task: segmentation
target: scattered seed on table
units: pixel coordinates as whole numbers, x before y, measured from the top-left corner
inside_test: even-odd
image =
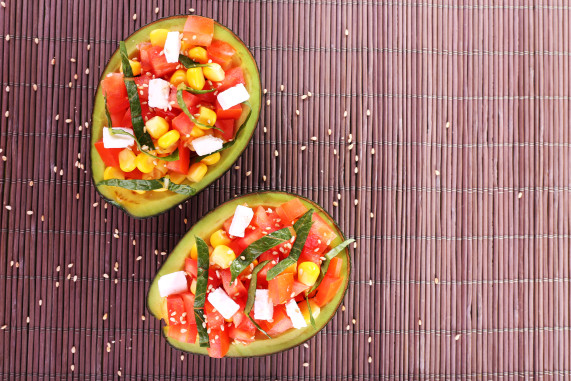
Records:
[[[315,136],[314,136],[310,138],[312,141],[316,141],[318,138]]]
[[[418,325],[421,326],[422,325],[422,321],[420,318],[418,321]]]
[[[41,298],[38,302],[38,305],[41,306],[42,306],[42,302],[43,303]]]
[[[1,3],[0,1],[0,5],[5,8],[6,6],[6,4],[3,0]]]
[[[366,111],[366,115],[369,116],[371,115],[371,113],[369,109]]]
[[[268,99],[266,102],[266,103],[268,107],[271,103],[271,100]]]
[[[372,342],[372,338],[370,335],[368,338],[368,343],[371,343]]]
[[[279,155],[278,149],[277,151],[276,149],[274,153],[275,157],[278,157]]]
[[[27,215],[33,215],[33,211],[31,210],[29,210],[25,213],[27,213]]]
[[[369,282],[369,286],[373,286],[373,280],[370,279]]]
[[[354,173],[357,174],[358,173],[358,169],[356,166],[354,169]]]
[[[105,313],[102,318],[102,320],[105,320],[103,321],[107,320],[108,315],[109,314]]]
[[[5,330],[7,327],[7,325],[2,325],[4,326],[0,327],[1,330]]]
[[[105,273],[104,272],[103,277],[106,279],[110,278],[109,277],[109,275]]]
[[[333,154],[336,155],[337,153],[337,151],[334,147]]]
[[[371,212],[370,214],[370,218],[374,218],[374,213]]]
[[[91,45],[89,44],[87,44],[86,49],[89,51],[91,49]]]
[[[240,168],[240,166],[235,166],[234,168],[235,170],[239,170]]]
[[[263,94],[267,94],[268,90],[264,88],[263,90]]]
[[[264,133],[267,133],[267,128],[265,125],[263,128]]]
[[[332,202],[334,203],[332,203],[334,207],[337,207],[338,206],[338,202],[334,201]]]
[[[518,199],[521,199],[523,197],[523,193],[521,192],[519,192],[518,195]]]
[[[7,92],[9,93],[10,91],[10,87],[8,86],[7,85],[5,89],[6,91]]]
[[[457,334],[455,337],[455,341],[457,341],[461,338],[461,334]]]
[[[88,68],[86,68],[85,73],[87,75],[89,75],[90,71],[90,69]]]
[[[307,93],[308,98],[309,97],[313,96],[312,95],[312,94],[309,90]]]
[[[52,58],[51,63],[52,66],[55,65],[56,61],[55,58]]]
[[[8,33],[5,37],[5,40],[8,41],[10,40],[10,36]]]
[[[137,14],[135,14],[137,13],[133,14],[132,19],[135,20],[137,19]]]
[[[30,320],[30,319],[29,315],[26,319],[26,323],[29,324]]]
[[[285,88],[286,87],[282,84],[280,87],[280,90],[283,92]]]
[[[371,148],[371,152],[370,150],[372,156],[373,155],[375,154],[375,148]]]
[[[350,329],[350,325],[347,325],[346,328],[347,331],[351,330]]]
[[[141,315],[141,320],[144,321],[146,320],[144,319],[146,319],[144,315]]]
[[[250,176],[252,172],[251,171],[247,171],[246,173],[246,177]]]
[[[345,31],[345,35],[348,36],[349,35],[349,31],[347,28]]]
[[[435,284],[439,284],[439,279],[436,277],[435,276],[434,282]]]
[[[352,142],[348,147],[348,149],[349,151],[353,149],[354,145]]]
[[[73,363],[70,367],[70,369],[73,373],[74,372],[75,366]]]
[[[306,148],[306,146],[301,146],[300,149],[302,151],[304,151]]]
[[[12,210],[12,207],[10,205],[6,205],[5,208],[8,210]]]
[[[8,110],[5,112],[5,117],[8,118],[10,114]]]
[[[135,259],[138,261],[140,261],[142,258],[142,256],[139,256]]]
[[[344,311],[346,310],[346,308],[343,304],[341,309],[343,310],[341,311]]]
[[[300,111],[298,110],[295,111],[295,112],[298,117],[300,115]]]
[[[56,272],[59,272],[61,269],[62,268],[58,265],[56,268]]]
[[[118,370],[117,373],[117,374],[120,378],[122,374],[120,370]]]
[[[155,14],[158,14],[159,12],[159,7],[156,7],[155,10]]]
[[[30,182],[29,180],[29,186],[32,187],[34,183],[33,183],[32,179]]]
[[[306,343],[304,343],[304,347],[307,348],[309,348],[309,345]]]
[[[93,203],[93,207],[97,207],[99,205],[98,202],[94,202],[96,203]]]
[[[355,325],[356,324],[356,320],[354,317],[352,320],[352,324]]]
[[[355,199],[354,201],[354,205],[357,206],[359,202],[358,199]]]
[[[372,363],[372,358],[370,355],[368,358],[368,362],[371,363]]]
[[[262,176],[264,183],[267,179],[266,175],[263,175],[264,176]]]
[[[303,362],[303,367],[309,367],[309,363],[305,362],[304,364]]]
[[[330,129],[328,129],[328,135],[332,135],[332,130]]]
[[[189,11],[190,13],[194,13],[195,11],[195,9],[194,8],[190,8]]]
[[[440,176],[440,171],[439,170],[435,170],[435,174],[436,176]]]
[[[341,198],[342,197],[340,193],[337,194],[337,199],[340,200]]]
[[[72,346],[71,351],[71,353],[75,354],[76,353],[76,349],[75,346]]]
[[[301,96],[301,99],[304,100],[308,97],[308,96],[304,94],[304,95]]]

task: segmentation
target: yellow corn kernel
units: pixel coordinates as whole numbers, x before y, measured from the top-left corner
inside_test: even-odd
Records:
[[[182,69],[179,69],[174,72],[170,79],[170,83],[176,87],[178,87],[180,84],[185,83],[186,85],[186,71]]]
[[[169,30],[165,29],[156,29],[150,32],[150,40],[152,44],[151,45],[164,47],[164,46]]]
[[[180,133],[176,130],[170,130],[163,135],[158,139],[157,143],[159,147],[165,149],[172,146],[177,143],[180,137]]]
[[[188,57],[192,59],[193,61],[198,62],[202,64],[204,64],[208,62],[208,56],[207,52],[204,48],[200,47],[194,47],[188,51]]]
[[[305,301],[303,301],[298,304],[300,311],[304,317],[305,320],[308,325],[310,324],[310,319],[309,314],[308,303]],[[320,308],[317,304],[313,299],[309,299],[309,305],[310,305],[313,318],[315,319],[319,316],[320,312]]]
[[[221,268],[224,269],[229,267],[231,263],[236,257],[234,251],[224,244],[219,246],[215,247],[210,257],[210,262],[217,265]]]
[[[187,177],[183,174],[176,172],[171,171],[169,174],[169,177],[170,181],[176,184],[181,184],[186,178]]]
[[[191,247],[190,254],[190,258],[196,260],[198,255],[197,252],[197,247],[196,243]]]
[[[199,162],[191,165],[187,177],[191,182],[198,182],[203,178],[206,173],[208,169],[206,165],[203,163]]]
[[[205,135],[205,133],[202,129],[197,126],[194,126],[191,131],[190,136],[193,138],[197,138]]]
[[[223,81],[225,77],[225,73],[221,66],[219,64],[215,63],[211,63],[207,66],[203,67],[203,73],[205,78],[214,82],[218,82]]]
[[[205,80],[201,66],[196,68],[192,68],[188,69],[186,73],[187,81],[188,85],[192,88],[197,90],[201,90],[203,89],[205,84]]]
[[[291,273],[293,274],[297,273],[297,262],[294,262],[294,263],[286,268],[283,272],[286,273]]]
[[[216,247],[222,245],[228,245],[231,241],[224,229],[220,229],[216,231],[210,236],[210,243],[212,247]]]
[[[253,267],[257,266],[258,265],[258,261],[256,258],[252,263],[254,266]]]
[[[115,179],[121,179],[121,180],[125,179],[124,174],[119,168],[113,167],[106,167],[103,174],[104,180]]]
[[[145,127],[146,131],[150,134],[153,139],[158,139],[168,131],[169,127],[169,123],[163,118],[159,116],[154,116],[145,123]]]
[[[136,167],[136,161],[135,163],[136,156],[132,150],[126,148],[121,151],[118,156],[119,161],[120,165],[120,169],[124,172],[129,172],[133,171]]]
[[[192,294],[196,294],[196,292],[197,280],[195,279],[194,278],[191,284],[190,290]]]
[[[141,63],[137,61],[131,60],[129,58],[129,62],[134,76],[137,76],[141,74]],[[122,74],[123,72],[122,65],[121,64],[120,71]]]
[[[200,161],[207,165],[213,165],[217,163],[220,159],[220,154],[221,153],[217,152],[207,156],[203,159]]]
[[[302,283],[308,286],[312,286],[316,281],[320,273],[320,269],[315,263],[308,261],[309,262],[304,262],[299,265],[298,272],[298,280]]]
[[[139,153],[136,157],[135,159],[136,167],[143,173],[147,174],[152,172],[155,167],[155,165],[153,162],[153,158],[143,153]]]
[[[217,116],[215,111],[206,107],[202,106],[201,106],[199,110],[199,115],[197,119],[198,122],[202,124],[210,126],[214,126]],[[200,127],[199,124],[198,127]]]

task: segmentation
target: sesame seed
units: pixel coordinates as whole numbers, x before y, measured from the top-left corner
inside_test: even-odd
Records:
[[[318,137],[315,136],[311,137],[312,142],[313,141],[316,141],[318,139],[316,138]]]
[[[356,320],[354,317],[352,320],[352,324],[355,325],[356,324]]]
[[[264,182],[265,182],[267,178],[266,175],[263,175],[262,177]]]
[[[91,45],[89,43],[86,47],[87,50],[89,51],[91,49]]]
[[[357,155],[355,155],[355,162],[358,162],[359,160],[359,156]]]
[[[5,37],[5,40],[8,41],[10,40],[10,36],[8,33]]]
[[[32,86],[34,91],[37,91],[38,87],[37,84],[34,83]]]
[[[6,86],[5,90],[7,91],[5,92],[10,92],[10,87],[8,86]]]
[[[328,135],[331,135],[332,134],[332,130],[330,129],[328,129]]]
[[[305,362],[303,363],[303,367],[309,367],[309,363]]]
[[[71,364],[70,369],[73,373],[74,370],[75,368],[75,365],[73,364]]]
[[[346,307],[343,305],[342,304],[341,310],[344,311],[346,310]]]
[[[346,112],[345,110],[343,115],[345,119],[346,118],[348,114],[347,110]]]
[[[518,195],[518,199],[521,199],[523,197],[523,193],[521,192],[519,192]]]
[[[0,1],[0,5],[5,8],[6,6],[6,4],[3,0],[1,3]]]
[[[298,117],[300,115],[300,111],[298,110],[295,111],[295,112]]]
[[[354,169],[354,173],[357,174],[358,173],[358,169],[356,166]]]
[[[71,351],[71,353],[75,354],[76,353],[76,349],[75,346],[72,346]]]
[[[7,327],[7,325],[2,325],[4,326],[0,327],[1,330],[5,330]]]
[[[34,41],[36,45],[39,44],[39,38],[36,37],[34,40]]]
[[[132,19],[135,20],[137,19],[137,14],[133,14]]]
[[[351,330],[350,329],[350,325],[347,325],[346,328],[347,331]]]
[[[41,299],[38,301],[38,305],[41,306],[42,306],[43,301]]]
[[[374,214],[372,211],[370,214],[370,218],[374,218]]]
[[[307,99],[307,95],[302,95],[301,98],[303,100]]]
[[[435,174],[436,176],[440,176],[440,174],[439,170],[435,170]]]
[[[445,127],[447,130],[450,126],[450,122],[448,120],[445,125]]]
[[[370,110],[368,109],[367,108],[366,115],[368,116],[372,115],[371,114]]]
[[[136,261],[140,261],[142,258],[142,256],[138,256],[136,259]]]
[[[333,201],[333,203],[332,203],[334,207],[337,207],[338,206],[338,202],[337,201]]]
[[[348,149],[349,151],[353,149],[354,145],[352,142],[348,147]]]
[[[421,326],[422,325],[422,321],[420,318],[418,321],[418,325]]]
[[[196,12],[195,11],[195,9],[193,8],[189,8],[189,12],[192,13]]]
[[[8,210],[12,210],[12,207],[10,205],[6,205],[5,208]]]
[[[159,7],[156,7],[155,10],[155,14],[158,14],[159,12]]]
[[[369,281],[369,286],[372,286],[373,285],[373,281],[371,278]]]
[[[372,363],[372,358],[370,355],[368,358],[368,362],[371,363]]]
[[[234,168],[235,170],[239,170],[240,168],[240,166],[235,166]]]
[[[302,151],[303,151],[308,147],[305,146],[301,146],[300,149]]]
[[[263,129],[264,133],[267,133],[267,127],[264,126]]]
[[[370,150],[372,156],[373,155],[375,154],[375,148],[371,148],[371,152]]]
[[[30,320],[30,319],[29,315],[26,319],[26,323],[29,324]]]
[[[355,199],[354,201],[354,205],[357,206],[359,202],[358,199]]]
[[[27,215],[33,215],[33,211],[31,210],[29,210],[25,213],[27,213]]]
[[[345,31],[345,35],[348,36],[349,35],[349,31],[347,28]]]
[[[309,345],[306,343],[304,343],[304,347],[307,348],[309,348]]]
[[[267,94],[268,90],[264,88],[263,90],[263,94]]]
[[[286,87],[282,84],[280,87],[280,90],[283,92],[285,88]]]
[[[59,272],[61,269],[62,268],[58,265],[56,268],[56,272]]]
[[[86,68],[85,73],[87,75],[89,75],[90,71],[89,68]]]
[[[455,337],[455,341],[458,341],[460,339],[461,335],[462,334],[457,334]]]
[[[56,61],[55,58],[52,58],[51,63],[52,66],[55,65]]]
[[[312,95],[312,94],[309,90],[307,93],[308,98],[309,97],[313,96]]]
[[[55,120],[58,121],[60,117],[60,116],[58,113],[55,117]]]
[[[370,335],[368,338],[368,343],[371,343],[372,342],[372,338]]]
[[[275,157],[278,157],[279,155],[278,149],[277,151],[276,149],[274,153]]]
[[[251,175],[252,172],[251,171],[247,171],[246,174],[247,177]]]
[[[268,99],[266,102],[266,103],[268,107],[271,103],[271,100]]]
[[[105,313],[102,318],[102,320],[105,320],[103,321],[107,320],[108,315],[109,314]]]
[[[5,117],[8,118],[10,114],[9,111],[6,111],[5,113]]]
[[[337,195],[337,199],[340,200],[341,199],[341,195],[339,192]]]
[[[117,373],[117,374],[120,378],[122,374],[120,370],[118,370]]]

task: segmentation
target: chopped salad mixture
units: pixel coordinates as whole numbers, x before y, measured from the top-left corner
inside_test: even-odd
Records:
[[[334,247],[330,247],[337,234],[313,209],[309,209],[298,199],[293,199],[274,209],[262,206],[253,208],[243,205],[237,206],[234,215],[208,237],[209,244],[198,236],[185,261],[184,268],[179,271],[161,276],[158,281],[159,294],[163,300],[163,317],[167,325],[167,335],[172,339],[188,343],[197,343],[207,348],[210,357],[224,357],[232,345],[247,345],[256,340],[270,339],[292,329],[302,329],[315,324],[314,320],[320,313],[321,308],[331,301],[337,293],[341,292],[344,283],[343,260],[335,256],[354,240],[348,240]]]
[[[141,193],[149,191],[171,191],[184,194],[193,194],[194,190],[189,184],[199,182],[211,167],[220,160],[220,152],[232,145],[240,130],[238,123],[248,106],[249,95],[238,55],[230,44],[214,39],[214,20],[199,16],[189,16],[182,31],[162,29],[154,29],[150,33],[148,42],[139,43],[135,54],[129,57],[124,42],[119,43],[122,65],[119,72],[109,74],[102,80],[101,85],[106,105],[107,127],[104,126],[102,139],[94,144],[105,166],[103,185],[118,186]],[[241,126],[247,123],[248,116]]]

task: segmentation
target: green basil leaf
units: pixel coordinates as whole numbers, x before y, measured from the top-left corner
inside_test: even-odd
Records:
[[[194,157],[194,162],[198,162],[205,158],[206,157],[215,153],[220,152],[224,150],[233,146],[239,135],[243,129],[246,125],[252,113],[252,109],[249,103],[245,103],[250,107],[250,110],[244,122],[239,128],[236,133],[233,140],[230,141],[223,144],[223,147],[219,150],[213,152],[208,155],[198,156]]]
[[[201,64],[197,62],[194,61],[188,57],[182,54],[179,54],[179,61],[186,69],[200,67],[206,67],[211,65],[209,64]]]
[[[325,256],[325,260],[321,265],[319,277],[315,283],[307,293],[308,294],[316,290],[319,285],[323,279],[328,269],[331,259],[338,255],[341,251],[347,247],[347,246],[356,241],[353,239],[348,239],[330,250]]]
[[[244,312],[257,329],[261,331],[266,336],[271,339],[271,338],[255,321],[250,315],[251,310],[254,305],[256,288],[257,286],[257,274],[261,271],[263,267],[269,263],[269,259],[260,263],[253,269],[249,287],[248,290],[248,296]]]
[[[292,238],[289,228],[283,228],[273,232],[255,241],[251,244],[242,252],[240,256],[233,261],[230,266],[231,274],[231,282],[233,282],[242,271],[248,266],[258,257],[265,252],[280,244],[281,244]]]
[[[204,314],[204,308],[195,308],[194,311],[195,318],[198,334],[200,347],[210,347],[209,340]]]
[[[148,156],[158,159],[166,161],[175,161],[179,160],[179,153],[178,148],[172,153],[170,155],[162,157],[156,156],[144,150],[143,149],[140,145],[135,137],[135,136],[128,132],[117,128],[110,128],[109,130],[111,134],[126,135],[134,138],[138,148],[140,152],[144,153]]]
[[[97,186],[101,185],[114,186],[120,187],[125,189],[149,191],[164,188],[176,193],[186,195],[192,195],[196,194],[196,190],[191,186],[183,184],[176,184],[172,182],[167,178],[164,177],[159,179],[149,180],[127,179],[129,180],[113,179],[104,180],[98,183]]]
[[[198,121],[190,112],[185,102],[184,101],[182,94],[183,89],[179,89],[178,91],[177,89],[177,102],[178,104],[189,119],[195,124],[202,127],[210,129],[215,129],[221,132],[223,132],[222,130],[218,128],[213,126],[209,126],[198,122]]]
[[[308,307],[308,311],[310,319],[311,324],[314,329],[316,329],[316,323],[313,316],[311,307],[309,301],[308,297],[309,296],[305,295],[305,299]]]
[[[108,126],[110,129],[112,126],[112,121],[108,108],[107,103],[107,99],[106,95],[104,95],[105,111],[106,116],[107,120]]]
[[[183,90],[193,94],[199,94],[197,95],[209,93],[216,91],[218,89],[215,89],[197,90],[193,88],[185,86],[186,87],[180,88]]]
[[[204,310],[203,310],[206,299],[209,267],[209,252],[207,244],[199,237],[195,236],[195,239],[197,247],[197,279],[194,305],[196,322],[199,334],[199,343],[201,347],[209,347],[209,340],[204,317]],[[198,310],[200,314],[196,314]]]
[[[124,82],[126,87],[129,100],[132,123],[136,139],[139,145],[148,147],[149,151],[155,148],[152,139],[148,133],[144,131],[145,124],[143,120],[142,113],[141,104],[139,99],[137,86],[135,82],[131,79],[132,75],[132,71],[130,66],[127,52],[125,42],[121,40],[120,45],[120,52],[122,61],[124,77]]]
[[[300,256],[312,225],[313,224],[312,217],[314,210],[310,209],[294,223],[294,229],[296,233],[296,238],[288,257],[279,262],[275,266],[268,270],[266,277],[268,281],[274,278],[285,270],[290,266],[297,262]]]

